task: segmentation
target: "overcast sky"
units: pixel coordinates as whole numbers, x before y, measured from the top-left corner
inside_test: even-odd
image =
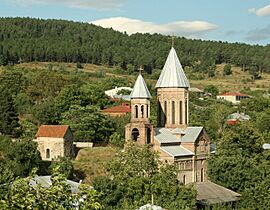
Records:
[[[119,31],[125,31],[129,34],[138,32],[145,33],[162,33],[160,34],[183,36],[189,38],[196,38],[212,40],[219,40],[231,42],[243,42],[251,44],[259,44],[263,45],[270,44],[270,0],[0,0],[0,16],[3,17],[30,17],[62,19],[84,22],[90,22],[105,27],[111,27]]]

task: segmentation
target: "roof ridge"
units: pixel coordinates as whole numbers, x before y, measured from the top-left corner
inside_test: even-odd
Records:
[[[35,136],[36,137],[50,137],[63,138],[66,134],[69,128],[69,125],[41,125],[38,130]]]

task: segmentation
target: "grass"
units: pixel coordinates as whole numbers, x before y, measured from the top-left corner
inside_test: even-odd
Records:
[[[213,85],[219,88],[220,92],[229,91],[239,91],[244,88],[249,88],[252,90],[257,90],[259,89],[266,90],[270,88],[270,74],[264,74],[266,73],[261,74],[262,79],[253,81],[250,74],[246,71],[242,71],[240,67],[232,66],[232,70],[233,74],[228,76],[223,76],[223,69],[225,64],[217,65],[216,76],[212,78],[207,78],[200,80],[195,80],[189,77],[189,81],[192,87],[196,87],[202,89],[203,89],[208,85]],[[129,79],[134,80],[136,79],[136,75],[120,74],[117,68],[91,64],[82,64],[83,68],[77,70],[80,71],[91,73],[105,72],[107,77],[121,77]],[[43,69],[48,69],[49,62],[34,62],[30,63],[26,63],[18,64],[18,66],[23,67],[30,69],[42,70]],[[75,71],[76,67],[76,63],[59,63],[53,62],[52,65],[54,70],[58,70]],[[154,80],[148,80],[153,86],[157,82]]]
[[[82,171],[85,175],[85,177],[84,182],[90,184],[91,184],[94,177],[99,177],[97,176],[105,175],[105,164],[109,162],[115,155],[116,153],[116,149],[111,147],[92,147],[94,148],[89,148],[81,149],[78,153],[76,158],[73,162],[74,168],[75,170]]]
[[[220,92],[227,91],[239,91],[244,88],[249,88],[252,90],[256,90],[260,89],[265,90],[270,88],[270,74],[266,74],[266,73],[261,74],[262,78],[263,79],[253,81],[252,79],[251,81],[251,75],[247,72],[249,71],[242,71],[240,67],[232,66],[232,75],[226,76],[223,75],[223,70],[224,64],[219,64],[221,65],[217,65],[216,74],[216,76],[212,78],[208,78],[203,80],[194,80],[190,79],[190,82],[192,87],[196,87],[202,89],[208,85],[213,85],[219,88]]]

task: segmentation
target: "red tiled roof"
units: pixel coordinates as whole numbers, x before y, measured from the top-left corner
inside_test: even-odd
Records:
[[[227,124],[232,125],[238,124],[237,123],[238,121],[234,119],[229,119],[228,121],[227,119]]]
[[[63,138],[68,130],[69,128],[69,126],[67,125],[44,125],[40,126],[38,131],[36,135],[34,136],[39,137],[48,137]]]
[[[123,103],[123,104],[116,106],[112,107],[102,110],[102,112],[109,113],[127,113],[131,112],[131,109],[129,104],[127,103]]]
[[[248,96],[248,95],[240,93],[241,92],[225,92],[225,93],[218,95],[221,96]]]

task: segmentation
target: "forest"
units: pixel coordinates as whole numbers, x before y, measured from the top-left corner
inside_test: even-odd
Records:
[[[23,62],[46,61],[91,63],[100,65],[101,64],[109,66],[118,66],[129,72],[133,72],[137,70],[139,66],[143,66],[146,72],[150,73],[156,69],[161,69],[167,56],[167,50],[171,44],[170,37],[158,34],[138,34],[128,35],[124,33],[117,32],[111,29],[105,29],[92,24],[68,21],[64,20],[47,20],[28,18],[0,18],[0,65],[4,65]],[[212,41],[192,40],[181,37],[177,37],[174,42],[176,50],[181,60],[182,65],[193,68],[194,71],[212,74],[214,64],[228,63],[240,66],[244,70],[248,70],[252,72],[270,72],[270,45],[264,46],[255,45],[253,46],[242,43],[232,43]]]

